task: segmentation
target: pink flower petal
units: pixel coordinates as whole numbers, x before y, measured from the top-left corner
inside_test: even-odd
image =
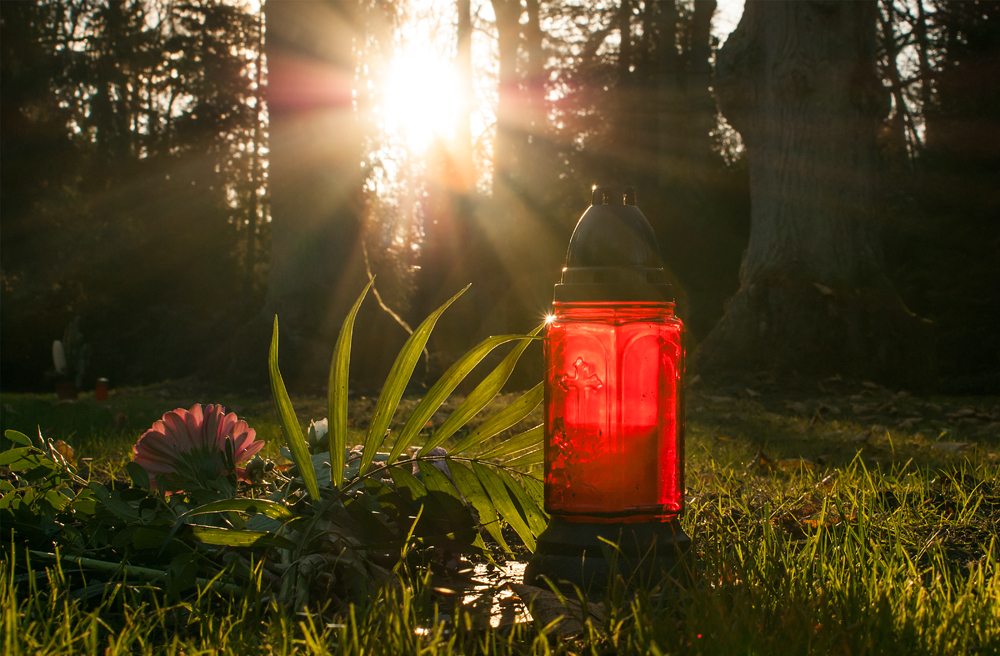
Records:
[[[194,448],[201,448],[206,446],[202,430],[203,428],[204,417],[200,404],[195,404],[188,412],[184,419],[188,429],[188,432],[194,440]]]
[[[227,440],[232,440],[234,459],[238,463],[249,459],[263,448],[264,442],[255,439],[257,433],[233,413],[226,414],[224,406],[218,405],[207,405],[203,411],[200,404],[196,404],[188,410],[181,408],[168,412],[140,437],[133,448],[134,461],[142,466],[150,476],[151,482],[156,487],[156,476],[176,473],[178,463],[185,454],[196,452],[198,457],[218,458],[225,449]]]
[[[165,426],[164,433],[171,437],[178,451],[185,452],[192,450],[196,446],[196,442],[187,422],[188,412],[179,408],[164,414],[162,422]]]

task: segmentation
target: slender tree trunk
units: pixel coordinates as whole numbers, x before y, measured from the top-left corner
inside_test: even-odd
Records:
[[[709,175],[711,152],[710,132],[715,127],[716,104],[710,90],[712,84],[711,47],[711,20],[717,8],[717,0],[695,0],[687,68],[684,83],[686,112],[684,150],[684,155],[689,173],[689,188],[700,198],[706,194],[709,186]]]
[[[518,156],[518,136],[521,119],[519,108],[519,84],[517,68],[517,55],[520,38],[520,20],[523,10],[520,0],[491,0],[496,18],[499,80],[496,137],[494,147],[494,169],[493,184],[495,193],[509,187]]]
[[[353,109],[355,23],[352,3],[309,1],[284,2],[272,0],[266,4],[266,55],[268,63],[269,161],[268,174],[272,221],[268,290],[263,313],[236,337],[230,375],[248,382],[266,379],[266,348],[273,319],[277,314],[282,328],[282,371],[288,381],[306,384],[325,379],[331,346],[344,315],[364,284],[359,244],[363,203],[360,132]]]
[[[472,153],[471,114],[473,105],[472,96],[472,35],[471,0],[457,0],[458,25],[457,30],[456,65],[459,81],[460,105],[455,133],[456,149],[456,162],[464,184],[463,192],[468,192],[475,183],[474,167]]]
[[[523,37],[526,60],[524,86],[525,107],[527,112],[525,128],[528,137],[532,137],[532,142],[536,144],[546,131],[545,88],[546,73],[545,66],[545,55],[543,47],[543,32],[541,28],[539,0],[525,0],[525,4],[527,21],[523,29]]]
[[[927,371],[927,343],[922,325],[903,305],[885,275],[874,208],[876,203],[877,132],[888,105],[876,69],[876,6],[874,2],[748,1],[741,23],[718,55],[719,100],[724,114],[743,137],[749,160],[751,188],[751,235],[741,270],[741,288],[727,306],[726,314],[699,349],[695,362],[704,371],[775,369],[808,373],[865,375],[914,386]]]
[[[680,146],[675,128],[678,121],[680,98],[681,94],[679,82],[682,66],[681,58],[676,46],[676,41],[679,16],[674,0],[660,0],[658,9],[656,50],[657,54],[656,97],[658,102],[657,127],[659,158],[659,176],[658,185],[661,189],[669,190],[676,186],[680,159]]]

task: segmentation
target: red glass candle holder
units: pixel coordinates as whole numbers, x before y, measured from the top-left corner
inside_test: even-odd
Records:
[[[673,303],[603,303],[554,303],[554,319],[548,324],[545,345],[545,504],[547,512],[568,521],[617,522],[672,521],[684,508],[684,432],[682,323],[673,315]]]
[[[551,518],[525,571],[525,583],[539,583],[542,577],[587,588],[605,585],[617,568],[656,574],[675,570],[692,542],[678,523],[684,506],[684,359],[682,322],[673,315],[674,306],[653,229],[635,203],[635,194],[631,187],[595,187],[593,203],[580,219],[571,238],[561,282],[555,286],[553,310],[544,341],[545,373],[545,508]],[[605,560],[609,542],[617,546],[615,563]]]

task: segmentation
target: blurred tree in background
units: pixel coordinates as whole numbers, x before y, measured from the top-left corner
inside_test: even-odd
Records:
[[[487,334],[529,330],[545,316],[573,226],[597,183],[632,184],[657,234],[693,348],[708,335],[737,291],[752,219],[749,168],[744,141],[719,110],[716,66],[721,33],[712,27],[724,0],[321,0],[257,3],[213,0],[42,0],[0,4],[0,202],[2,206],[2,385],[44,390],[51,343],[77,315],[94,354],[90,375],[130,384],[195,373],[251,386],[265,379],[266,343],[274,314],[282,321],[282,366],[290,383],[320,383],[338,323],[372,272],[384,309],[366,302],[355,339],[363,385],[378,386],[407,330],[468,282],[474,286],[445,316],[432,342],[431,372]],[[866,30],[885,101],[869,118],[878,140],[871,171],[870,245],[906,307],[934,322],[941,379],[956,390],[1000,387],[1000,338],[991,324],[1000,313],[998,193],[998,3],[948,0],[880,0]],[[457,109],[452,132],[418,148],[392,135],[384,104],[399,54],[408,42],[412,51],[439,49],[455,67],[459,92],[441,112]],[[413,93],[413,106],[443,93],[426,70],[426,82]],[[433,42],[412,44],[418,25]]]
[[[92,2],[84,0],[2,3],[2,47],[3,357],[3,381],[36,388],[46,367],[46,347],[75,314],[83,317],[84,332],[94,348],[94,374],[133,382],[180,375],[205,367],[211,344],[225,338],[261,297],[268,252],[268,200],[266,190],[266,115],[260,99],[262,18],[240,6],[211,2]]]

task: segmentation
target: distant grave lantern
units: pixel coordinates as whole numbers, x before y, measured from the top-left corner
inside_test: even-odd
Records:
[[[555,285],[553,308],[544,339],[545,380],[544,502],[551,519],[524,574],[526,583],[538,583],[543,575],[555,583],[564,581],[587,587],[605,584],[611,565],[605,558],[617,544],[617,564],[624,569],[656,572],[673,570],[692,544],[678,523],[684,504],[684,359],[682,322],[674,316],[673,298],[651,226],[636,205],[632,187],[595,186],[592,204],[580,219],[571,238],[560,284]]]

